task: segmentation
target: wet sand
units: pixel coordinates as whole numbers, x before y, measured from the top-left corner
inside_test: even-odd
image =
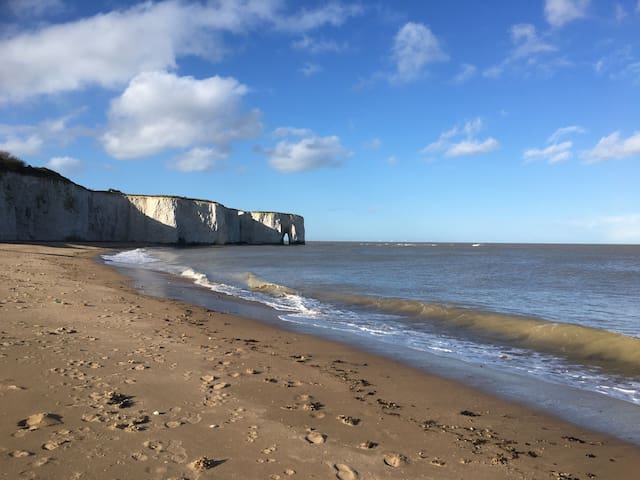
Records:
[[[141,296],[127,286],[127,278],[93,260],[102,250],[96,246],[45,246],[0,244],[0,478],[128,479],[133,478],[344,479],[500,479],[527,478],[544,479],[635,478],[640,468],[640,448],[450,381],[336,343],[282,330],[252,320],[214,312],[175,301]]]

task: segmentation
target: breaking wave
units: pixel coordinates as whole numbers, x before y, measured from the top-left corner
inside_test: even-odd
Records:
[[[285,295],[296,295],[295,291],[285,286],[265,281],[261,279],[252,273],[247,273],[246,278],[247,286],[253,291],[269,294],[277,297],[281,297]]]
[[[135,265],[141,265],[156,262],[157,260],[151,256],[150,256],[146,248],[139,248],[132,250],[123,251],[111,255],[109,254],[101,255],[107,264],[116,265],[114,264]]]
[[[433,322],[441,322],[449,326],[470,331],[482,337],[561,356],[584,363],[599,365],[618,372],[630,375],[640,375],[640,338],[628,336],[618,333],[574,324],[546,321],[541,319],[482,311],[404,299],[332,294],[334,300],[366,308]]]

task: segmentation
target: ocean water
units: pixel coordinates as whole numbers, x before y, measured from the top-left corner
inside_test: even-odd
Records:
[[[435,371],[484,385],[582,423],[640,443],[640,370],[640,246],[542,245],[313,242],[301,247],[247,246],[136,249],[103,256],[106,263],[136,273],[137,285],[148,293],[171,296],[225,310],[221,298],[234,299],[261,307],[249,315],[261,318],[260,313],[292,329],[339,339]],[[197,287],[187,298],[184,289],[165,290],[151,287],[166,284],[168,272]],[[595,418],[602,418],[602,411],[607,411],[603,426],[594,425]]]

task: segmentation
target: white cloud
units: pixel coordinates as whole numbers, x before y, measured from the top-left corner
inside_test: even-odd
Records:
[[[82,161],[76,158],[71,157],[67,156],[61,157],[53,157],[47,162],[46,167],[57,172],[66,174],[76,172],[82,169],[83,165]]]
[[[478,117],[470,121],[467,121],[462,128],[462,132],[464,132],[467,136],[471,137],[480,132],[484,129],[484,123],[481,118]],[[444,133],[450,136],[453,136],[453,130]]]
[[[323,69],[320,65],[309,62],[308,62],[298,70],[301,72],[306,76],[311,76],[316,74],[322,71]]]
[[[298,50],[303,50],[313,54],[317,54],[330,52],[335,53],[340,53],[344,51],[348,48],[346,44],[340,44],[333,40],[318,39],[310,37],[309,35],[304,35],[291,43],[292,47]]]
[[[640,156],[640,131],[635,132],[630,136],[626,138],[622,138],[620,132],[616,131],[608,136],[602,137],[596,146],[590,150],[583,152],[583,157],[590,163],[596,163],[616,159]]]
[[[562,162],[572,157],[571,147],[573,146],[571,140],[557,144],[553,144],[543,149],[530,149],[525,151],[523,157],[524,161],[533,161],[539,159],[546,160],[551,164]]]
[[[453,79],[454,83],[459,85],[465,83],[477,74],[477,67],[471,64],[465,63],[461,65],[460,70]]]
[[[591,0],[545,0],[545,15],[548,23],[555,27],[560,27],[572,21],[585,17]]]
[[[285,127],[277,127],[272,133],[272,137],[281,137],[279,138],[286,137],[294,136],[301,137],[312,136],[313,132],[310,130],[305,128]]]
[[[463,156],[483,154],[491,152],[499,148],[499,142],[492,137],[490,137],[482,141],[476,140],[464,140],[452,145],[446,150],[445,155],[449,157]]]
[[[220,151],[212,148],[201,147],[197,147],[192,149],[188,152],[180,156],[173,162],[169,166],[170,168],[184,172],[199,172],[211,170],[217,166],[219,162],[227,157],[226,153]]]
[[[574,125],[572,126],[562,127],[557,129],[547,140],[548,143],[557,143],[560,138],[569,134],[581,134],[586,133],[585,129],[579,126]]]
[[[390,78],[391,81],[400,83],[412,81],[423,75],[427,66],[428,65],[435,62],[448,60],[448,56],[444,51],[438,39],[427,26],[419,23],[408,22],[397,32],[392,49],[392,54],[396,67],[396,71]]]
[[[225,150],[233,140],[254,137],[261,131],[260,112],[256,110],[246,113],[240,111],[240,102],[249,89],[232,77],[212,77],[199,80],[192,77],[179,77],[171,73],[158,71],[142,73],[132,79],[125,91],[111,102],[108,127],[101,140],[106,151],[118,159],[149,156],[171,148],[189,148],[195,145],[212,144]]]
[[[0,150],[8,152],[18,157],[23,156],[29,156],[36,155],[40,150],[43,144],[42,138],[37,133],[29,136],[20,138],[21,137],[11,136],[5,139],[0,145]]]
[[[364,144],[364,148],[368,150],[378,150],[382,147],[383,141],[378,138],[372,138],[372,139],[368,141]]]
[[[499,143],[494,137],[488,137],[483,140],[475,138],[485,127],[482,119],[478,117],[465,123],[462,127],[456,126],[442,133],[437,141],[433,142],[422,149],[421,154],[427,154],[442,153],[448,157],[475,155],[488,153],[499,148]]]
[[[387,163],[391,165],[394,165],[398,163],[399,162],[398,158],[394,155],[390,155],[386,160]]]
[[[72,126],[67,125],[73,118],[79,115],[82,110],[78,110],[62,117],[51,119],[47,119],[35,125],[24,125],[0,124],[0,148],[11,152],[18,156],[22,155],[27,156],[36,155],[49,144],[66,145],[78,136],[86,136],[93,135],[92,129],[84,127]]]
[[[562,138],[568,135],[578,134],[582,134],[586,132],[585,128],[575,125],[563,127],[557,129],[551,134],[547,140],[548,146],[539,149],[535,148],[526,150],[523,155],[523,159],[527,162],[538,160],[545,160],[550,164],[558,163],[570,159],[573,155],[572,149],[574,144],[570,141],[566,141],[558,143]]]
[[[329,167],[337,167],[347,158],[351,155],[351,152],[341,144],[339,137],[335,136],[320,137],[316,136],[309,136],[296,142],[281,141],[273,149],[261,149],[261,152],[268,156],[270,165],[275,169],[283,173],[288,173],[306,171]]]
[[[47,25],[0,39],[0,101],[20,101],[32,96],[72,91],[92,86],[119,88],[137,74],[145,71],[172,69],[176,68],[178,58],[185,55],[195,55],[213,61],[221,59],[227,50],[222,41],[224,33],[242,34],[258,25],[282,31],[304,32],[326,25],[339,25],[363,10],[358,6],[345,6],[335,3],[288,14],[281,12],[283,2],[276,0],[222,0],[206,3],[189,3],[179,0],[168,0],[159,3],[145,2],[124,10],[117,10],[62,24]]]
[[[547,52],[553,52],[557,50],[555,46],[545,43],[538,35],[534,26],[530,24],[518,24],[512,26],[510,31],[512,43],[514,44],[514,49],[511,56],[515,59],[526,57],[530,57],[537,54]]]
[[[526,76],[534,72],[549,76],[557,69],[570,64],[567,60],[557,54],[558,48],[548,42],[538,34],[534,24],[517,24],[510,27],[509,33],[512,46],[511,50],[504,60],[497,64],[484,69],[482,73],[483,77],[493,79],[501,77],[504,73],[512,71]]]
[[[364,7],[358,4],[350,5],[346,5],[336,2],[332,2],[315,9],[305,9],[287,16],[282,15],[274,18],[273,20],[279,30],[295,32],[305,32],[313,30],[323,26],[339,26],[352,17],[360,15],[364,12]]]

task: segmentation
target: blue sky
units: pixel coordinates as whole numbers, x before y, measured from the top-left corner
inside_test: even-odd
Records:
[[[51,167],[88,188],[212,199],[238,209],[288,211],[305,215],[308,240],[640,243],[640,0],[598,1],[593,0],[308,2],[276,0],[126,2],[122,1],[1,0],[0,11],[0,147],[34,165]]]

